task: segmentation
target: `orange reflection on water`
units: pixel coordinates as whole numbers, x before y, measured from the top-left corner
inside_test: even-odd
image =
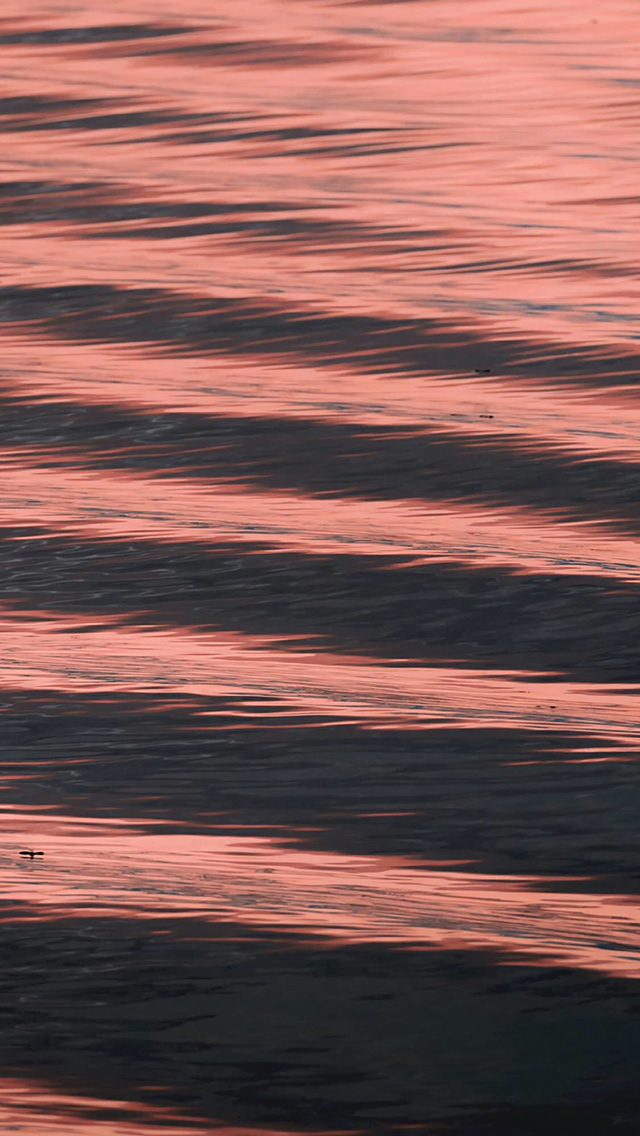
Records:
[[[22,814],[18,822],[10,812],[0,817],[5,851],[0,856],[0,895],[5,903],[27,905],[12,911],[8,918],[47,920],[70,916],[89,919],[98,915],[136,917],[145,920],[174,915],[316,934],[335,943],[374,942],[403,945],[415,949],[491,949],[528,956],[543,965],[563,964],[618,975],[640,977],[639,901],[635,896],[575,894],[546,891],[544,878],[488,875],[456,870],[441,870],[395,857],[346,855],[299,850],[293,841],[221,835],[147,834],[126,824],[77,823],[75,818]],[[19,860],[18,851],[27,835],[47,852],[41,862]]]

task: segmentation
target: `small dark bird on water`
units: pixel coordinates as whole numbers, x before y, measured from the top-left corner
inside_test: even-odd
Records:
[[[22,856],[28,857],[32,859],[37,856],[44,856],[44,852],[42,851],[25,850],[18,853]]]

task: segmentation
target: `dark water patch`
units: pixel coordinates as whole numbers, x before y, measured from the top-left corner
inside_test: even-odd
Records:
[[[29,95],[6,96],[0,99],[0,126],[5,132],[24,133],[58,130],[95,130],[164,125],[176,123],[189,124],[193,127],[216,123],[234,123],[236,130],[239,123],[260,120],[261,115],[233,114],[214,111],[198,112],[181,109],[149,107],[137,104],[130,96],[117,94],[110,97],[70,98]],[[44,181],[25,180],[2,183],[8,187],[0,193],[11,195],[13,190],[20,196],[59,194],[102,189],[105,195],[118,193],[118,187],[102,181],[89,181],[69,184]],[[135,205],[130,199],[134,187],[120,187],[119,196],[134,209]],[[178,210],[187,203],[175,203]],[[163,216],[167,214],[152,214],[150,216]],[[148,206],[153,211],[154,202]]]
[[[399,230],[377,228],[354,222],[296,216],[296,211],[305,207],[265,202],[200,205],[143,202],[123,204],[104,202],[87,203],[74,208],[72,201],[53,210],[48,214],[42,209],[33,211],[30,221],[63,220],[106,227],[91,230],[91,239],[124,240],[172,240],[205,236],[235,237],[242,242],[249,240],[254,242],[279,240],[294,248],[315,249],[319,254],[332,252],[337,247],[353,248],[389,244],[407,249],[406,242],[417,238],[427,241],[430,234],[413,234]],[[148,224],[132,226],[126,222],[152,220],[159,217],[175,219],[181,223],[157,225]],[[0,223],[21,223],[16,213],[0,213]],[[184,218],[222,216],[228,220],[201,220],[184,223]],[[276,217],[263,217],[262,213],[275,213]],[[73,236],[76,230],[72,228],[67,234]],[[278,215],[292,212],[293,216]]]
[[[454,149],[467,148],[472,143],[434,143],[418,142],[392,146],[385,137],[376,142],[370,141],[361,144],[339,145],[334,144],[320,147],[314,145],[304,148],[298,147],[295,152],[300,155],[313,155],[320,156],[331,155],[342,158],[358,158],[375,155],[405,153],[416,151],[426,152],[447,149]]]
[[[145,49],[145,55],[174,57],[184,63],[217,64],[230,66],[296,68],[302,66],[333,64],[363,59],[369,60],[378,59],[382,53],[381,47],[345,39],[341,40],[305,41],[288,41],[275,39],[261,40],[235,40],[190,43],[159,49]]]
[[[595,280],[599,277],[608,278],[628,277],[628,266],[603,259],[588,259],[563,257],[541,260],[532,256],[515,258],[504,256],[498,259],[474,260],[449,262],[430,265],[426,264],[418,267],[403,266],[403,273],[424,273],[428,275],[441,274],[446,266],[446,272],[458,275],[490,273],[521,276],[526,272],[543,277],[552,276],[583,276],[587,274]]]
[[[166,240],[187,239],[204,236],[247,236],[270,239],[282,237],[303,236],[305,242],[314,239],[326,242],[327,237],[335,239],[340,232],[340,226],[334,226],[328,223],[310,221],[305,223],[283,219],[261,220],[256,219],[252,221],[220,222],[205,222],[157,227],[158,226],[141,228],[136,232],[129,230],[125,232],[108,232],[102,235],[109,239],[137,237],[155,240]],[[353,239],[352,231],[345,225],[342,231],[344,236]]]
[[[225,131],[217,130],[191,130],[171,132],[164,135],[163,140],[168,143],[177,143],[191,146],[206,143],[250,142],[265,143],[304,143],[345,137],[370,139],[372,135],[380,140],[378,146],[387,151],[389,138],[405,132],[405,128],[391,127],[338,127],[327,127],[303,125],[274,127],[265,124],[262,128],[249,130],[232,127]],[[305,148],[287,146],[287,153],[330,153],[340,149],[335,142],[331,146],[319,148],[315,145]],[[370,144],[370,152],[377,152],[375,145]],[[267,152],[272,155],[275,150],[271,149]]]
[[[201,124],[212,121],[208,115],[173,113],[166,111],[146,110],[141,107],[134,110],[119,109],[131,106],[131,100],[120,98],[78,98],[46,97],[35,95],[6,96],[0,99],[0,128],[6,133],[24,133],[63,130],[90,130],[113,129],[118,127],[161,125],[185,120]],[[17,182],[17,186],[46,186],[44,182]]]
[[[183,25],[174,26],[148,23],[130,23],[128,24],[107,24],[92,26],[80,26],[61,28],[46,28],[9,32],[0,32],[0,46],[57,46],[109,43],[180,35],[194,30],[193,26]]]
[[[210,115],[188,115],[181,111],[166,111],[146,110],[142,108],[131,111],[116,111],[109,113],[82,115],[60,115],[60,110],[54,108],[51,115],[17,114],[12,118],[6,117],[2,125],[5,132],[21,133],[70,130],[86,132],[108,130],[117,130],[165,125],[186,119],[197,122],[210,122]]]
[[[544,876],[546,889],[583,894],[618,893],[640,894],[640,845],[635,804],[640,774],[639,754],[558,728],[547,733],[515,728],[437,727],[427,731],[362,729],[353,725],[292,721],[277,703],[265,698],[259,707],[243,698],[165,697],[140,693],[89,695],[1,690],[0,695],[4,744],[2,772],[5,808],[46,808],[64,815],[145,821],[167,833],[267,834],[316,851],[363,856],[400,856],[427,863],[458,862],[465,872]]]
[[[4,923],[0,983],[3,1025],[0,1053],[6,1075],[51,1080],[60,1091],[158,1105],[158,1085],[164,1086],[163,1099],[184,1113],[237,1125],[283,1126],[299,1131],[348,1130],[370,1134],[402,1131],[405,1124],[465,1136],[477,1136],[477,1122],[497,1125],[501,1118],[546,1119],[545,1131],[561,1136],[568,1120],[583,1118],[589,1106],[602,1134],[615,1131],[614,1121],[637,1116],[638,1105],[633,1058],[638,1041],[637,987],[628,981],[578,973],[566,967],[544,972],[523,962],[505,971],[489,952],[440,951],[415,954],[365,946],[329,950],[282,935],[258,935],[245,927],[192,923],[188,929],[166,918],[150,925],[133,919],[117,922],[91,917],[55,921],[46,925]]]
[[[107,97],[73,98],[48,97],[36,95],[14,95],[0,98],[0,120],[3,127],[7,129],[7,118],[11,121],[22,118],[28,119],[37,116],[39,120],[46,116],[62,113],[67,114],[71,111],[77,111],[99,109],[112,106],[115,100]],[[8,184],[43,185],[47,183],[35,182]]]
[[[109,616],[122,625],[188,628],[276,637],[337,653],[421,662],[539,672],[583,682],[636,682],[640,663],[637,629],[638,588],[595,577],[520,575],[499,569],[469,569],[453,564],[408,567],[401,559],[352,555],[316,556],[277,551],[257,545],[154,543],[132,539],[103,541],[55,537],[46,531],[0,533],[0,601],[17,611]]]
[[[255,147],[248,147],[252,158],[269,158],[281,156],[284,152],[289,156],[313,156],[323,158],[329,156],[343,159],[406,152],[464,148],[471,144],[462,142],[448,143],[431,143],[424,141],[408,141],[402,144],[392,144],[399,134],[407,138],[415,138],[415,132],[403,127],[361,127],[339,128],[310,127],[304,126],[274,128],[265,126],[262,130],[184,130],[165,133],[162,138],[165,143],[192,147],[206,144],[257,143]],[[356,140],[349,142],[338,141],[345,135]],[[272,143],[283,143],[282,148],[274,147]]]
[[[58,183],[46,180],[10,180],[0,182],[0,199],[3,203],[8,202],[4,207],[27,208],[32,199],[42,197],[45,203],[51,199],[58,202],[61,195],[73,197],[79,194],[85,194],[90,197],[97,196],[98,191],[108,190],[108,183],[99,181],[62,182]]]
[[[538,1136],[542,1133],[547,1133],[551,1136],[562,1136],[569,1129],[579,1130],[584,1136],[617,1136],[621,1133],[630,1133],[640,1125],[640,1100],[624,1095],[620,1098],[589,1104],[564,1103],[559,1105],[542,1104],[534,1106],[520,1107],[509,1104],[502,1106],[489,1106],[476,1111],[469,1109],[465,1120],[443,1121],[440,1131],[443,1136],[501,1136]]]
[[[0,224],[6,225],[72,221],[76,225],[122,225],[128,222],[167,220],[182,221],[215,216],[238,216],[268,213],[293,213],[307,206],[273,201],[237,202],[208,202],[168,200],[131,200],[134,190],[104,182],[55,183],[47,181],[11,181],[0,183]],[[154,230],[135,228],[119,229],[112,236],[143,236]],[[295,226],[294,218],[288,218],[286,223]],[[109,234],[97,232],[91,236],[105,236]]]
[[[314,248],[319,254],[332,252],[337,246],[352,248],[356,245],[392,243],[396,245],[406,239],[413,239],[406,235],[392,230],[379,230],[355,223],[325,220],[313,218],[279,217],[267,219],[254,217],[249,220],[211,221],[177,225],[147,226],[90,233],[93,239],[141,239],[161,240],[207,236],[235,236],[242,240],[250,239],[254,241],[279,239],[294,247]],[[259,206],[253,211],[259,213]],[[112,219],[106,215],[107,222]]]
[[[105,285],[76,285],[44,288],[0,288],[0,322],[39,324],[42,329],[62,337],[156,343],[194,354],[223,351],[244,354],[311,357],[337,363],[365,364],[369,370],[408,371],[441,365],[446,359],[451,367],[468,365],[472,336],[464,334],[440,321],[388,320],[364,316],[351,316],[278,310],[272,303],[219,299],[187,298],[158,289],[121,289]],[[475,358],[483,345],[476,342]],[[494,341],[491,351],[495,354],[498,347]]]

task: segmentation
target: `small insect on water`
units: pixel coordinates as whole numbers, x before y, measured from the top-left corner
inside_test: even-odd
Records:
[[[24,850],[19,853],[22,856],[28,857],[32,860],[37,856],[44,856],[44,852],[42,851]]]

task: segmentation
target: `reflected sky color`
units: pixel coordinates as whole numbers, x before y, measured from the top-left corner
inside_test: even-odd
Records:
[[[264,201],[266,185],[274,199],[304,204],[325,216],[371,224],[395,237],[388,246],[341,251],[275,241],[221,240],[225,262],[217,267],[195,238],[176,236],[171,250],[141,242],[134,261],[120,249],[75,233],[64,249],[39,239],[37,249],[21,236],[7,242],[7,263],[23,281],[72,279],[171,280],[175,286],[289,294],[297,300],[331,297],[332,304],[409,312],[444,310],[478,321],[491,336],[499,329],[591,342],[623,343],[638,310],[632,274],[635,186],[629,128],[637,60],[632,49],[638,18],[634,5],[620,0],[605,15],[598,4],[570,4],[561,17],[542,5],[428,4],[294,6],[275,0],[258,6],[251,0],[212,17],[210,4],[188,7],[127,2],[103,10],[98,4],[35,5],[25,26],[22,8],[2,5],[9,31],[22,26],[25,43],[7,42],[1,52],[3,75],[13,94],[33,93],[31,73],[46,66],[46,94],[121,100],[118,111],[169,109],[198,120],[111,127],[85,137],[90,110],[57,129],[55,153],[45,123],[24,133],[16,119],[10,166],[76,178],[107,180],[187,199],[211,190],[211,160],[216,160],[216,193]],[[115,23],[168,25],[171,36],[70,43],[29,41],[28,32]],[[268,84],[250,81],[261,70]]]
[[[90,405],[118,403],[148,411],[163,409],[211,414],[312,419],[364,425],[446,430],[456,435],[498,440],[506,447],[533,449],[549,447],[578,456],[613,456],[620,461],[638,462],[640,455],[640,410],[622,387],[607,394],[591,390],[566,390],[560,385],[510,382],[499,376],[486,378],[477,375],[441,376],[432,374],[389,376],[354,372],[346,366],[321,368],[279,360],[223,358],[168,358],[122,347],[98,345],[87,346],[30,336],[15,336],[8,330],[2,334],[4,377],[9,393],[35,399],[79,400]]]
[[[85,1098],[59,1093],[53,1088],[29,1081],[22,1082],[3,1078],[0,1082],[0,1123],[6,1132],[19,1132],[29,1136],[47,1136],[51,1134],[64,1133],[70,1136],[188,1136],[198,1132],[215,1130],[194,1125],[187,1126],[173,1120],[170,1110],[154,1112],[128,1102]],[[222,1128],[216,1130],[222,1136],[254,1136],[253,1131]]]
[[[45,1136],[64,1132],[66,1136],[193,1136],[197,1133],[209,1133],[216,1136],[298,1136],[292,1130],[256,1128],[192,1121],[179,1121],[170,1109],[151,1109],[132,1102],[84,1097],[61,1093],[50,1087],[31,1081],[22,1082],[5,1078],[0,1081],[0,1122],[7,1132],[17,1131],[29,1136]],[[342,1132],[315,1132],[309,1136],[358,1136],[346,1130]]]
[[[563,575],[598,575],[637,582],[640,578],[640,539],[626,536],[603,524],[565,522],[524,509],[509,511],[475,507],[456,502],[370,501],[324,499],[278,492],[265,493],[227,483],[193,483],[162,478],[150,479],[131,474],[88,471],[63,467],[74,455],[61,450],[56,465],[43,454],[38,464],[30,464],[28,452],[4,452],[0,452],[3,484],[0,519],[9,529],[24,525],[46,527],[50,533],[155,540],[264,542],[268,545],[315,554],[330,553],[407,556],[412,562],[459,562],[471,566],[504,566],[519,572],[551,572]]]
[[[297,850],[294,843],[241,836],[149,835],[123,824],[104,826],[79,818],[4,815],[1,819],[5,848],[0,865],[0,891],[4,902],[12,905],[9,919],[53,919],[71,915],[89,920],[98,915],[157,919],[169,914],[302,931],[328,938],[335,944],[365,942],[393,943],[416,949],[490,949],[533,956],[541,966],[567,965],[624,977],[640,977],[640,949],[637,936],[638,902],[625,896],[560,894],[544,890],[545,880],[512,876],[492,877],[401,862],[400,858],[343,856]],[[46,861],[14,863],[25,833],[46,847]]]
[[[242,1136],[399,1131],[528,1132],[554,1130],[554,1107],[638,1094],[623,1078],[640,1018],[620,1009],[639,973],[639,851],[634,814],[640,741],[640,654],[636,624],[640,561],[640,463],[637,89],[640,10],[635,0],[550,5],[544,0],[346,0],[339,2],[168,0],[0,0],[0,549],[0,715],[5,751],[0,878],[6,933],[0,944],[0,1056],[16,1077],[0,1086],[0,1129],[105,1136],[207,1131]],[[83,997],[83,934],[100,982],[117,1009],[142,988],[159,1001],[171,980],[208,993],[206,1019],[173,1038],[97,1015],[94,1038],[71,997],[68,1018],[31,1016],[31,990],[77,972],[78,1005]],[[228,982],[220,954],[193,960],[196,922],[249,945],[249,975]],[[411,966],[421,1023],[410,1031],[394,1000]],[[326,1009],[341,966],[361,981]],[[42,931],[46,968],[33,948],[25,962],[22,938]],[[558,1130],[583,1130],[594,1119],[563,1111]],[[541,973],[554,986],[544,1005],[529,997]],[[589,994],[558,994],[568,974]],[[157,964],[137,945],[162,938]],[[46,851],[42,862],[18,856],[28,846]],[[598,1131],[619,1125],[615,1103]],[[298,1005],[314,1023],[308,1044]],[[466,1106],[486,1110],[462,1127]],[[473,1042],[455,1040],[458,1018]],[[155,1084],[159,1107],[141,1104]]]
[[[427,728],[449,723],[463,729],[473,725],[526,727],[541,730],[569,729],[632,743],[640,737],[638,684],[594,685],[549,679],[536,683],[536,672],[495,673],[459,667],[381,664],[302,646],[284,651],[267,638],[108,626],[113,621],[44,619],[35,613],[28,619],[23,616],[0,620],[0,672],[5,688],[19,686],[26,690],[95,691],[132,690],[213,695],[235,694],[270,695],[291,713],[316,713],[331,718],[385,726]]]

